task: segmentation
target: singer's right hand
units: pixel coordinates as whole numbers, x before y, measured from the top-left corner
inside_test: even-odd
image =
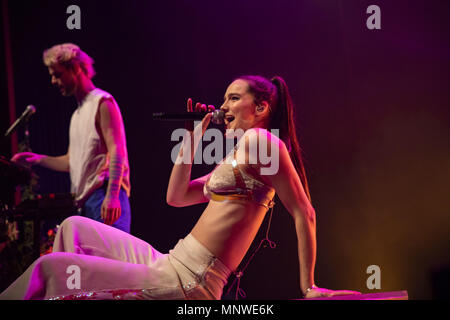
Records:
[[[22,153],[18,153],[11,158],[11,161],[17,163],[21,165],[29,166],[30,165],[35,165],[40,164],[40,163],[45,156],[43,155],[33,153],[29,152],[24,152]]]
[[[197,103],[196,102],[195,108],[195,112],[208,112],[202,120],[202,135],[203,135],[207,128],[211,120],[212,115],[211,112],[215,111],[215,106],[211,105],[206,106],[205,104]],[[193,103],[191,98],[190,97],[187,101],[187,112],[194,112],[193,107]],[[186,128],[191,131],[194,129],[192,128]]]

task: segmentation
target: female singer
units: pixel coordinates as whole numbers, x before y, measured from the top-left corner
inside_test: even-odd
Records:
[[[287,85],[280,76],[270,80],[260,76],[242,76],[233,81],[226,90],[224,104],[219,108],[225,113],[225,123],[228,135],[241,129],[243,133],[236,146],[216,168],[206,176],[191,181],[191,166],[195,149],[193,135],[205,133],[211,119],[211,113],[207,114],[194,131],[188,131],[171,174],[167,192],[167,203],[173,206],[180,207],[208,202],[207,207],[190,233],[166,254],[162,254],[145,242],[119,230],[84,217],[70,217],[61,224],[56,237],[53,253],[43,256],[37,260],[6,290],[0,295],[0,299],[220,299],[228,277],[238,267],[249,248],[266,214],[274,205],[273,199],[275,192],[293,219],[297,236],[300,279],[299,288],[305,298],[357,293],[352,291],[334,291],[315,286],[314,271],[316,256],[316,226],[315,211],[312,205],[293,118],[293,107]],[[211,111],[215,107],[197,103],[194,109],[191,98],[187,104],[188,111]],[[260,158],[261,153],[255,154],[252,144],[269,151],[270,164]],[[279,138],[272,133],[272,129],[279,129]]]

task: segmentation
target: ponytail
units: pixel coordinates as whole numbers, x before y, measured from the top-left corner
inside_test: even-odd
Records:
[[[292,161],[303,186],[306,194],[311,203],[311,198],[307,179],[302,157],[302,151],[299,144],[296,131],[293,112],[294,106],[286,83],[283,78],[277,76],[273,77],[270,81],[264,77],[260,76],[252,76],[247,75],[236,78],[247,81],[249,88],[249,92],[253,94],[255,102],[258,106],[263,100],[268,102],[270,110],[270,117],[268,129],[278,129],[280,134],[280,138],[285,144],[288,150]]]
[[[292,100],[286,82],[281,77],[277,76],[271,79],[271,81],[277,89],[277,100],[276,107],[272,110],[272,114],[269,126],[269,129],[280,128],[280,138],[285,143],[290,155],[290,157],[299,176],[307,196],[311,203],[311,197],[310,193],[302,156],[302,151],[298,141],[294,119],[293,109],[294,109]]]

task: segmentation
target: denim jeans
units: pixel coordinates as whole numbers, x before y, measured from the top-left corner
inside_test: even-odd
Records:
[[[82,207],[79,210],[79,215],[101,222],[104,222],[101,217],[101,207],[106,195],[108,181],[105,181],[102,187],[94,191],[89,197]],[[116,228],[125,232],[130,233],[131,217],[131,212],[129,200],[126,191],[122,188],[119,194],[119,198],[121,206],[121,215],[119,218],[112,226]]]

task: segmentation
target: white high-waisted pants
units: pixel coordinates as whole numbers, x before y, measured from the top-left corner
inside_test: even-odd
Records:
[[[175,247],[166,254],[160,253],[147,243],[125,232],[90,219],[78,216],[66,218],[60,226],[55,239],[53,253],[40,257],[13,283],[0,295],[0,299],[172,299],[220,299],[230,271],[226,266],[190,234],[178,242]]]

